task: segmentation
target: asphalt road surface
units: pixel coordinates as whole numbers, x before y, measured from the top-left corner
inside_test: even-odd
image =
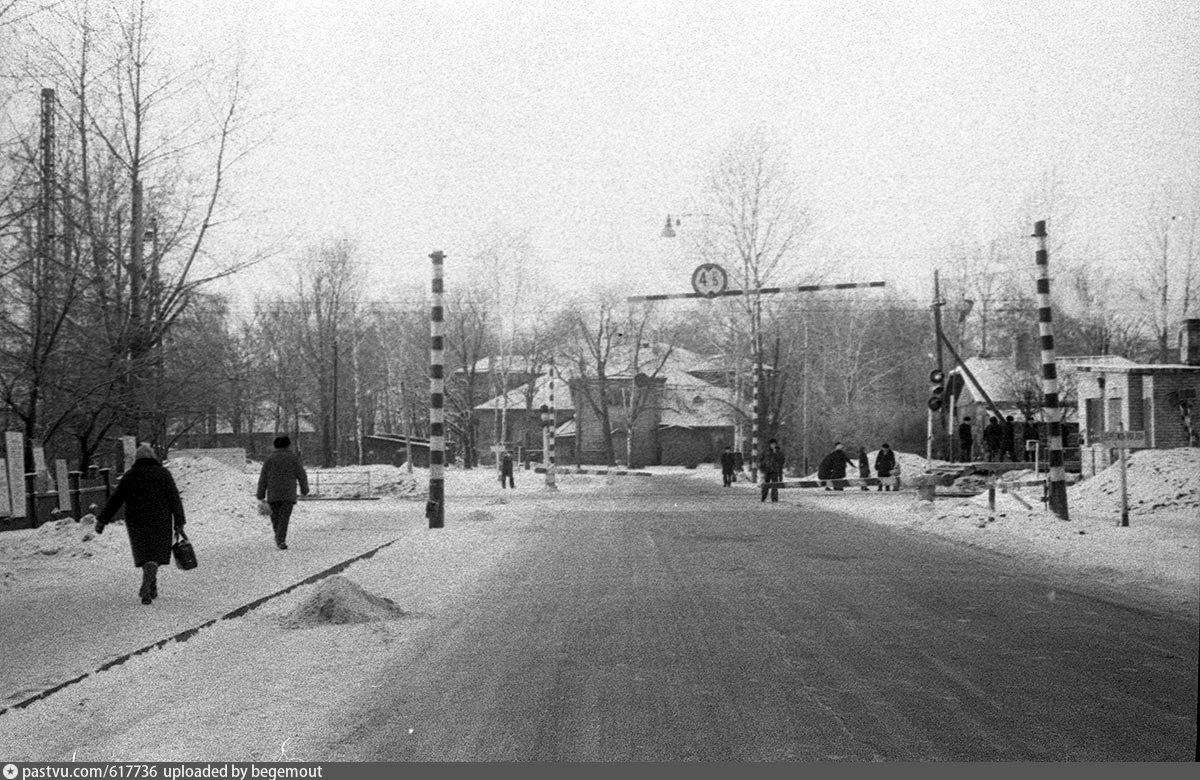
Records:
[[[328,729],[328,760],[499,761],[944,761],[1192,761],[1196,750],[1198,625],[1106,601],[1048,572],[1022,569],[1019,562],[831,512],[806,509],[802,491],[786,491],[780,504],[761,504],[747,492],[657,477],[623,482],[612,504],[576,496],[547,503],[537,523],[513,529],[529,539],[447,612],[387,669],[364,676],[363,689]],[[897,511],[912,497],[897,495]]]

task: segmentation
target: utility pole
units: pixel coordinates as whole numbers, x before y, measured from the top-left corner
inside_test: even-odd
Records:
[[[549,369],[549,387],[548,422],[544,447],[545,485],[547,491],[557,491],[556,478],[556,432],[557,418],[555,401],[556,379],[556,371],[553,359],[551,359]]]
[[[432,261],[432,278],[430,378],[430,472],[428,498],[426,512],[430,528],[444,528],[444,477],[445,455],[444,396],[445,385],[444,378],[445,349],[444,344],[444,253],[436,251],[429,256]]]
[[[1048,440],[1047,444],[1049,473],[1047,486],[1048,506],[1061,520],[1069,520],[1066,487],[1061,414],[1059,402],[1049,278],[1046,225],[1043,220],[1035,223],[1033,237],[1037,239],[1036,262],[1038,270],[1037,289],[1042,359],[1043,413],[1048,425]]]
[[[944,375],[944,364],[942,346],[942,331],[941,310],[944,302],[940,295],[939,272],[934,270],[934,295],[932,307],[934,330],[936,369]],[[946,404],[941,412],[932,414],[939,423],[935,426],[934,435],[941,443],[940,450],[941,455],[945,460],[949,454],[946,444],[949,425],[946,416],[947,412],[950,407]]]
[[[128,354],[130,365],[128,379],[130,390],[128,401],[129,405],[125,434],[134,436],[137,441],[141,440],[142,395],[141,362],[144,352],[144,328],[141,299],[143,295],[145,226],[143,200],[143,187],[135,167],[131,201],[131,236],[129,282],[129,343]]]
[[[412,435],[407,402],[406,386],[403,379],[400,383],[401,397],[401,410],[403,433],[405,439],[406,455],[406,469],[407,473],[411,474],[413,470],[412,461],[412,446],[411,439]]]

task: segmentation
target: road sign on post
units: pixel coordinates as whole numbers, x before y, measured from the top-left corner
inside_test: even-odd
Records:
[[[1147,446],[1145,433],[1144,429],[1139,431],[1110,431],[1103,434],[1101,438],[1104,445],[1110,448],[1120,449],[1144,448]]]
[[[1102,436],[1102,440],[1105,445],[1119,450],[1120,488],[1120,526],[1126,528],[1129,524],[1126,454],[1128,449],[1146,447],[1145,431],[1125,431],[1119,430],[1107,432]]]
[[[728,275],[721,266],[713,263],[706,263],[697,267],[692,274],[692,286],[697,294],[704,297],[715,297],[724,293],[728,285]]]

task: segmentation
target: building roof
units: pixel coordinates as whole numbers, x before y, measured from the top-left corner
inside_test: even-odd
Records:
[[[1161,364],[1136,363],[1123,359],[1122,363],[1112,363],[1108,362],[1100,363],[1082,363],[1076,364],[1075,369],[1081,372],[1096,373],[1139,373],[1143,374],[1188,372],[1193,371],[1200,372],[1200,365],[1191,365],[1175,363]]]
[[[955,367],[950,374],[962,374],[966,391],[970,392],[972,398],[982,401],[981,389],[1006,414],[1018,411],[1015,404],[1022,399],[1014,396],[1020,389],[1032,385],[1040,386],[1041,378],[1040,368],[1035,371],[1016,368],[1012,357],[998,357],[992,358],[972,357],[966,359],[965,363],[970,375],[963,371],[961,366]],[[1127,370],[1137,365],[1122,356],[1107,355],[1103,356],[1056,356],[1055,362],[1060,377],[1079,371],[1098,370]]]
[[[1039,373],[1015,368],[1012,358],[993,358],[971,357],[965,360],[966,372],[962,366],[957,366],[949,373],[962,375],[964,382],[965,392],[969,392],[972,398],[982,401],[984,394],[1005,412],[1005,404],[1010,405],[1019,399],[1014,397],[1015,389],[1023,384],[1038,381]]]
[[[664,405],[660,419],[660,427],[673,427],[696,428],[733,426],[737,412],[736,400],[733,391],[692,378],[689,382],[667,383],[664,395]]]
[[[652,373],[661,366],[660,373],[667,368],[690,373],[721,373],[734,370],[738,364],[736,357],[724,355],[704,355],[662,342],[643,341],[638,349],[632,345],[620,345],[614,348],[608,359],[608,377],[615,379],[629,378],[638,373]],[[491,367],[501,372],[507,365],[510,374],[530,374],[536,372],[525,355],[507,355],[503,361],[498,357],[481,359],[473,365],[476,374],[488,374]],[[570,355],[561,354],[554,357],[559,376],[570,378],[579,374],[577,365]],[[537,367],[537,373],[543,373],[549,368],[546,362]],[[634,366],[635,354],[638,362]]]
[[[536,377],[529,382],[512,389],[507,393],[496,396],[474,407],[477,410],[498,410],[504,408],[511,410],[526,409],[526,392],[533,386],[532,409],[537,410],[543,405],[550,405],[550,377],[548,373]],[[567,382],[560,375],[555,382],[554,408],[558,411],[574,411],[573,399]]]

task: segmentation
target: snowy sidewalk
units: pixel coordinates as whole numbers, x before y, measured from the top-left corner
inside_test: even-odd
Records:
[[[116,658],[194,628],[348,560],[426,528],[422,502],[389,500],[365,502],[332,502],[334,511],[311,511],[314,503],[302,503],[295,512],[286,552],[275,548],[268,518],[257,516],[252,533],[228,534],[212,523],[188,527],[201,565],[188,573],[171,567],[160,569],[158,598],[148,607],[137,598],[141,572],[132,565],[126,532],[121,523],[108,527],[103,535],[87,540],[99,548],[87,556],[38,555],[15,566],[0,603],[3,664],[0,668],[0,709],[10,707],[47,689],[93,671]],[[66,521],[56,528],[52,525],[34,531],[44,549],[53,549],[55,536],[65,548],[88,534],[91,524]],[[38,576],[24,576],[34,566]]]

